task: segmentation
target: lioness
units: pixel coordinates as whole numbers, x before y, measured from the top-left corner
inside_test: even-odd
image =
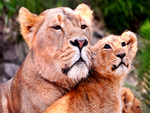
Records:
[[[93,47],[92,48],[92,59],[93,57],[92,65],[93,71],[91,72],[91,76],[79,83],[78,86],[69,92],[64,96],[58,100],[53,103],[44,113],[122,113],[122,108],[121,91],[123,80],[126,74],[129,72],[131,65],[132,60],[135,56],[137,49],[137,39],[134,33],[133,33],[129,31],[128,32],[124,32],[121,36],[117,36],[113,35],[107,37],[101,40]]]
[[[128,88],[123,87],[122,89],[122,93],[121,96],[122,94],[121,98],[122,96],[123,106],[123,113],[143,113],[142,110],[140,101],[136,98],[130,89]]]
[[[0,85],[0,113],[35,113],[42,112],[55,101],[62,96],[69,90],[77,84],[80,80],[88,75],[88,70],[91,65],[90,37],[92,28],[92,11],[86,4],[81,4],[74,10],[64,7],[49,9],[45,11],[39,15],[33,14],[23,7],[19,11],[19,15],[18,19],[20,23],[21,29],[21,33],[27,44],[29,48],[29,52],[24,62],[16,74],[14,78]]]

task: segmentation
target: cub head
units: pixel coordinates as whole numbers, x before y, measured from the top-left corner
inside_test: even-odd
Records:
[[[92,53],[93,61],[92,66],[97,72],[102,74],[104,76],[118,76],[125,75],[127,74],[129,69],[130,69],[132,60],[135,56],[137,49],[137,39],[134,33],[128,31],[126,32],[125,32],[120,36],[111,35],[99,41],[96,45],[92,47]]]
[[[68,79],[68,78],[75,81],[79,81],[82,78],[86,77],[88,73],[88,69],[90,68],[91,63],[90,40],[92,28],[92,12],[90,8],[86,5],[84,4],[80,4],[75,10],[65,7],[53,8],[55,9],[49,9],[45,11],[39,15],[33,14],[23,7],[19,10],[19,15],[18,19],[20,23],[21,31],[21,33],[27,44],[29,48],[29,53],[35,66],[38,73],[44,78],[50,81],[60,81],[63,79]]]

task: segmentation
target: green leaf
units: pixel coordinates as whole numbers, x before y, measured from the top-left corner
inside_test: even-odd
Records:
[[[2,10],[3,6],[1,2],[0,5],[0,10]]]
[[[8,8],[9,11],[15,12],[15,8],[14,8],[10,5],[6,3],[3,4]]]

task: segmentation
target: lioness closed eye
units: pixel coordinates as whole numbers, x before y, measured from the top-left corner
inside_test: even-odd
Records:
[[[82,82],[78,84],[78,86],[69,92],[64,96],[58,100],[53,103],[44,113],[122,113],[122,109],[121,90],[124,76],[128,73],[131,66],[132,59],[134,58],[137,50],[137,39],[134,33],[133,33],[129,31],[128,32],[124,32],[121,36],[117,36],[113,35],[107,37],[101,40],[93,47],[92,48],[92,55],[93,59],[92,64],[93,71],[91,71],[92,74],[88,78],[83,80]]]
[[[59,98],[78,83],[81,79],[86,77],[88,73],[88,70],[91,64],[90,38],[91,33],[92,19],[92,11],[86,4],[81,4],[74,10],[64,7],[49,9],[45,11],[39,15],[33,14],[26,9],[22,7],[19,11],[19,15],[18,19],[20,23],[21,33],[27,44],[29,48],[29,52],[24,62],[16,74],[14,78],[13,78],[7,82],[0,85],[0,113],[35,113],[42,112],[53,102]]]

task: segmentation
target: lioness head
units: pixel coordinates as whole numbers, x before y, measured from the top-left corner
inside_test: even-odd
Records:
[[[93,48],[93,64],[94,70],[95,70],[105,76],[118,76],[127,74],[129,69],[130,69],[132,60],[135,56],[137,49],[137,39],[134,33],[128,31],[126,32],[125,32],[120,36],[111,35],[105,38],[104,38],[97,43]]]
[[[23,37],[27,43],[29,48],[29,52],[33,61],[33,62],[36,67],[36,69],[41,76],[48,80],[53,81],[60,81],[58,80],[69,78],[75,81],[79,81],[82,78],[86,77],[88,73],[88,68],[90,67],[91,63],[90,41],[90,37],[92,28],[92,12],[90,8],[86,5],[85,4],[81,4],[74,10],[73,10],[69,8],[62,7],[51,9],[49,9],[45,11],[39,15],[33,14],[26,9],[27,8],[22,7],[19,12],[19,20]]]

